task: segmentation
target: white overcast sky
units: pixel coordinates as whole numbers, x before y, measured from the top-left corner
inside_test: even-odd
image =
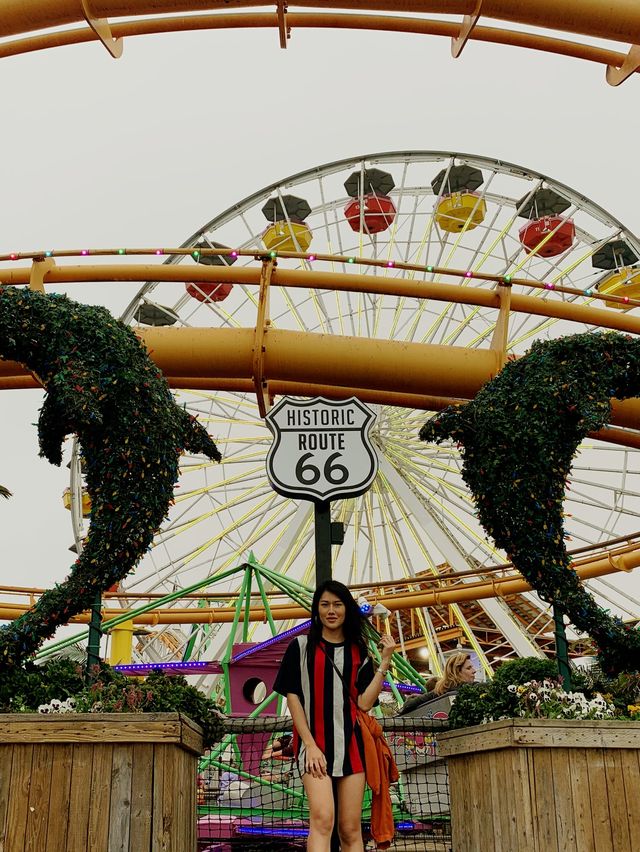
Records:
[[[459,61],[452,60],[448,40],[399,34],[295,31],[288,50],[280,50],[275,30],[181,34],[128,39],[122,59],[114,61],[98,43],[1,60],[0,251],[72,247],[176,245],[221,210],[265,185],[318,164],[364,153],[413,149],[462,151],[510,161],[556,178],[601,204],[637,234],[640,227],[638,140],[640,136],[640,77],[636,76],[616,90],[606,85],[602,66],[499,46],[469,43]],[[72,540],[70,519],[60,500],[68,474],[37,458],[35,421],[41,397],[35,391],[1,393],[0,481],[16,493],[12,501],[0,504],[0,582],[24,585],[46,584],[64,577],[73,559],[66,549]],[[132,293],[122,285],[91,285],[75,295],[88,301],[107,303],[117,314]]]

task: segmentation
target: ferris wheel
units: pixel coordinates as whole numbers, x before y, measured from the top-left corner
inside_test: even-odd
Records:
[[[640,291],[640,241],[613,216],[575,190],[530,169],[484,157],[448,152],[405,151],[357,157],[315,167],[270,185],[212,218],[182,244],[191,251],[167,257],[166,263],[239,268],[267,255],[277,261],[278,269],[323,270],[345,276],[369,275],[426,284],[445,281],[443,269],[460,271],[446,282],[467,287],[495,287],[479,278],[482,274],[529,280],[520,291],[536,300],[593,303],[618,315],[631,309]],[[272,439],[254,391],[229,390],[221,378],[219,390],[179,390],[176,398],[209,429],[223,455],[220,465],[185,456],[173,507],[151,550],[120,588],[125,606],[132,605],[126,594],[175,595],[202,585],[186,605],[201,608],[239,592],[243,577],[228,573],[250,557],[291,582],[314,586],[314,505],[278,496],[267,481],[265,460]],[[472,500],[461,477],[461,456],[455,445],[434,447],[419,442],[418,432],[430,410],[376,403],[371,438],[380,459],[379,474],[366,495],[333,503],[332,518],[344,526],[344,543],[333,547],[333,576],[351,586],[419,589],[453,576],[498,576],[506,561],[477,523]],[[497,312],[481,305],[349,290],[270,285],[270,328],[363,341],[395,341],[471,349],[488,349],[496,333]],[[547,607],[533,592],[511,597],[424,608],[389,623],[408,645],[426,645],[436,661],[460,641],[473,648],[488,671],[496,658],[542,653],[550,641],[552,619]],[[566,497],[566,532],[577,549],[637,534],[640,509],[640,452],[632,446],[588,439],[575,459],[571,488]],[[141,287],[122,318],[133,325],[236,329],[255,326],[258,304],[255,288],[225,280],[182,283],[150,281]],[[215,658],[228,627],[207,625],[195,628],[157,627],[145,643],[141,659]],[[510,316],[505,348],[507,357],[522,355],[534,342],[595,328],[532,310]],[[640,615],[622,581],[593,580],[591,591],[629,619]],[[71,492],[76,494],[74,530],[79,547],[86,531],[80,507],[82,476],[77,456],[72,463]],[[251,638],[264,636],[264,625],[252,626]],[[208,249],[233,250],[221,255],[206,254]]]

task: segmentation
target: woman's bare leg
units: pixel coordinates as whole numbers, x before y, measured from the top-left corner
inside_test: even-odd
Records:
[[[357,773],[337,780],[338,811],[339,829],[342,852],[364,852],[361,824],[362,818],[362,806],[365,784],[365,773]]]
[[[307,845],[307,852],[330,852],[330,843],[334,820],[334,806],[332,782],[331,778],[326,775],[316,779],[309,773],[305,773],[302,778],[308,801],[309,807],[310,830]]]

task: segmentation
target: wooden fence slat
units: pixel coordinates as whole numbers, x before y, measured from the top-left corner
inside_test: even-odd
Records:
[[[153,787],[152,780],[155,784],[154,773],[154,745],[138,743],[133,746],[133,757],[131,803],[130,849],[134,852],[148,852],[151,848],[151,815],[153,799]]]
[[[25,846],[26,852],[39,852],[45,848],[50,810],[50,802],[51,780],[54,749],[54,745],[41,744],[34,747],[32,765],[25,838]]]
[[[502,723],[489,723],[489,724],[466,729],[461,729],[438,735],[438,752],[440,757],[454,756],[459,753],[465,754],[482,751],[490,751],[512,745],[512,728]]]
[[[106,850],[108,841],[110,804],[111,804],[111,783],[113,748],[112,744],[94,745],[94,752],[91,781],[90,810],[88,824],[88,849],[93,850]]]
[[[622,777],[622,763],[619,750],[605,750],[604,754],[605,762],[605,774],[606,774],[613,847],[618,852],[638,852],[631,847],[629,832],[624,781]]]
[[[640,751],[628,749],[619,751],[625,788],[625,797],[631,849],[640,851]]]
[[[162,807],[164,794],[165,776],[165,750],[163,745],[159,744],[154,746],[154,768],[153,791],[152,836],[152,852],[164,852],[164,833]],[[171,770],[169,766],[167,773]]]
[[[167,852],[183,852],[174,845],[177,840],[178,828],[175,819],[176,795],[176,766],[172,757],[164,746],[160,746],[165,750],[165,773],[162,805],[163,849]]]
[[[468,777],[464,777],[464,788],[465,794],[461,802],[459,811],[462,822],[463,835],[465,843],[469,843],[472,837],[471,828],[471,824],[467,817],[473,806],[473,798],[475,792],[469,782]]]
[[[4,852],[7,833],[7,819],[8,803],[11,786],[11,779],[14,745],[0,745],[0,852]]]
[[[479,796],[476,792],[477,791],[476,772],[476,761],[472,758],[468,762],[466,766],[465,790],[466,794],[464,806],[464,811],[461,815],[462,819],[466,821],[465,830],[465,834],[471,837],[477,835],[481,804]]]
[[[510,749],[501,751],[499,765],[501,765],[503,773],[505,826],[507,841],[505,848],[505,852],[520,850],[518,835],[518,828],[516,812],[520,804],[516,801],[516,789],[514,785],[513,779],[515,775],[515,764],[514,757],[517,750]]]
[[[67,852],[67,838],[70,802],[71,783],[73,756],[73,745],[55,745],[51,776],[50,812],[54,815],[54,819],[49,819],[46,846],[46,852]]]
[[[577,846],[576,842],[575,819],[573,804],[569,763],[570,749],[550,749],[554,782],[553,796],[555,808],[557,837],[559,849],[563,852],[582,852]]]
[[[489,768],[486,764],[486,760],[476,758],[472,761],[473,767],[468,779],[469,795],[474,797],[470,807],[473,819],[470,823],[471,836],[478,837],[478,848],[489,850],[494,849],[494,841],[492,820],[487,818],[488,809],[491,805],[491,777]]]
[[[593,826],[594,842],[597,852],[620,852],[613,848],[609,811],[607,785],[604,762],[604,752],[600,749],[588,749],[587,754],[587,760],[592,822]]]
[[[28,808],[33,752],[33,745],[15,745],[13,755],[11,781],[7,814],[8,830],[7,828],[6,852],[24,852],[24,846]]]
[[[114,745],[113,750],[111,781],[111,798],[109,816],[108,852],[129,852],[131,813],[133,752],[133,745]]]
[[[131,714],[74,714],[73,725],[66,716],[37,714],[3,714],[3,723],[0,729],[0,743],[19,742],[23,743],[86,742],[170,742],[181,744],[183,739],[183,727],[180,715],[176,713],[158,714],[135,713]],[[190,729],[190,733],[185,736],[189,742],[194,742],[195,729]]]
[[[89,804],[91,789],[91,781],[93,758],[93,745],[74,746],[72,763],[67,838],[67,852],[86,852],[87,845]]]
[[[529,792],[531,807],[532,826],[534,834],[534,843],[532,848],[537,852],[547,852],[542,845],[539,828],[539,809],[540,803],[538,802],[536,784],[536,770],[534,758],[534,752],[527,750],[527,772]]]
[[[508,847],[508,827],[506,827],[504,793],[505,788],[502,755],[502,750],[497,750],[491,753],[492,758],[489,768],[490,779],[492,820],[494,836],[494,846],[495,852],[504,852]]]
[[[547,852],[565,852],[558,845],[557,831],[554,808],[554,784],[552,763],[550,750],[542,749],[532,751],[534,765],[535,787],[535,793],[538,809],[539,847]]]
[[[178,757],[180,773],[176,773],[178,788],[176,800],[177,804],[177,815],[181,822],[177,824],[177,838],[183,837],[183,844],[181,848],[178,847],[178,852],[195,852],[196,848],[195,829],[196,824],[195,819],[185,821],[184,815],[189,813],[197,814],[196,798],[197,778],[197,766],[186,751],[181,751]]]
[[[456,798],[452,798],[450,807],[452,834],[452,844],[454,848],[458,848],[467,849],[465,836],[464,838],[465,822],[464,802],[467,790],[466,777],[467,766],[466,761],[456,761],[449,764],[449,783],[454,786],[457,792]]]
[[[194,762],[187,759],[187,755],[185,753],[187,772],[193,782],[190,791],[190,795],[186,804],[186,812],[197,813],[197,782],[198,762]],[[197,846],[197,821],[190,822],[191,832],[191,836],[189,852],[196,852]],[[447,787],[447,795],[448,793],[448,785]]]
[[[442,757],[520,746],[535,748],[548,747],[640,748],[640,723],[611,720],[606,721],[533,719],[505,720],[453,731],[438,735],[439,752]]]
[[[196,754],[199,758],[202,748],[202,728],[190,719],[182,714],[180,714],[180,720],[182,724],[181,731],[181,743],[186,750]]]
[[[529,752],[523,749],[515,749],[511,751],[512,757],[512,780],[514,788],[515,801],[516,835],[516,849],[528,852],[540,852],[533,828],[531,793],[529,782],[529,768],[528,764]]]
[[[569,750],[569,771],[571,783],[571,794],[573,799],[574,819],[576,834],[576,845],[579,852],[598,852],[595,843],[592,820],[587,749],[576,749]]]

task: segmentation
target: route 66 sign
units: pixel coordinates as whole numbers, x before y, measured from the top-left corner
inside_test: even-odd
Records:
[[[266,415],[266,423],[275,437],[267,457],[267,474],[273,489],[284,496],[317,501],[327,501],[363,494],[371,485],[377,472],[378,459],[369,437],[369,430],[375,418],[374,413],[355,397],[340,402],[317,397],[308,401],[285,397]]]

